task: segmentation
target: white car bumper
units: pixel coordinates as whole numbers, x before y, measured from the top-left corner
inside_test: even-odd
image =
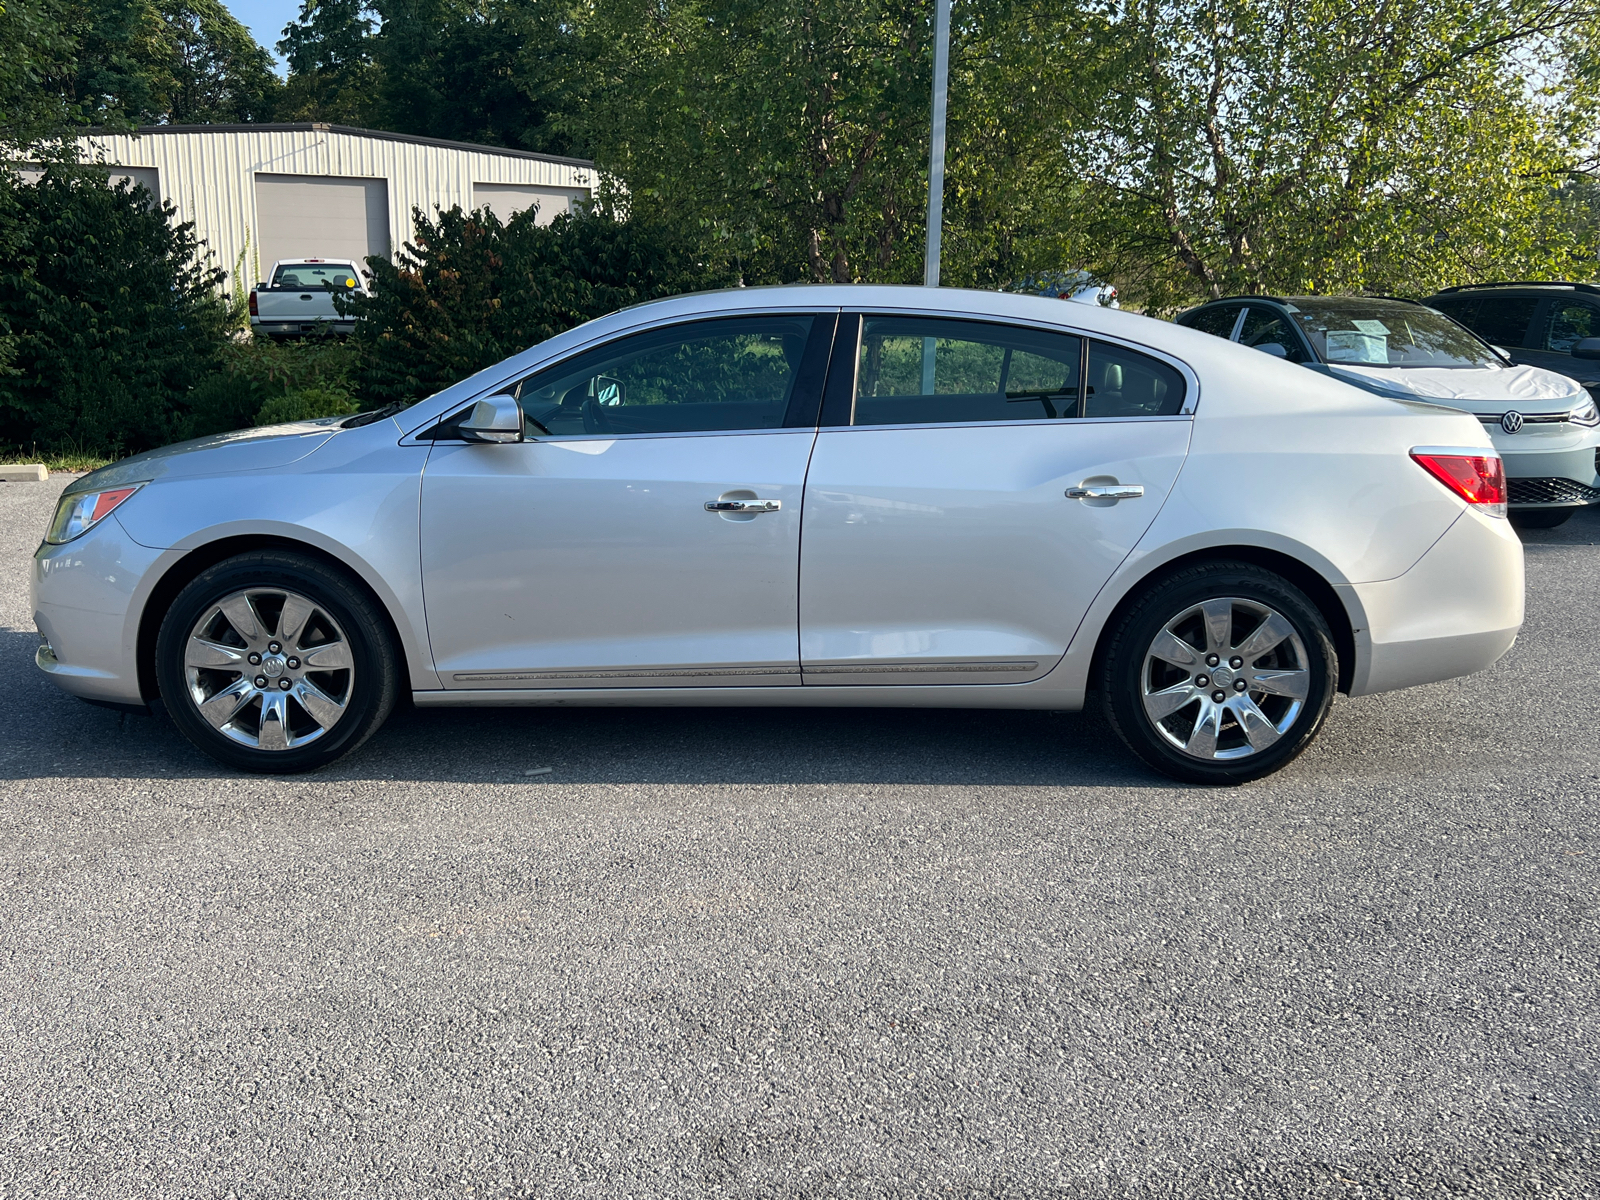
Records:
[[[34,557],[32,604],[36,627],[45,640],[36,657],[36,665],[66,691],[86,699],[122,704],[142,704],[137,664],[138,614],[143,608],[143,589],[149,588],[162,572],[156,568],[162,557],[178,557],[177,552],[147,548],[130,539],[113,513],[80,537],[63,545],[41,544]]]
[[[1340,587],[1357,628],[1357,667],[1350,694],[1356,696],[1383,692],[1466,675],[1493,665],[1511,647],[1520,629],[1524,612],[1524,565],[1522,544],[1507,521],[1468,511],[1403,575],[1385,581]]]

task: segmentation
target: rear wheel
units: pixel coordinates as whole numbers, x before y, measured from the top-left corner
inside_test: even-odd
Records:
[[[1548,529],[1558,527],[1568,521],[1577,510],[1576,506],[1549,508],[1527,508],[1510,510],[1508,515],[1511,522],[1516,528],[1537,529]]]
[[[179,593],[163,621],[156,645],[156,673],[164,705],[177,726],[198,748],[227,765],[254,772],[289,773],[316,769],[351,751],[377,730],[393,706],[398,686],[398,661],[384,622],[365,593],[340,572],[309,558],[282,551],[260,551],[237,556],[205,570]]]
[[[1271,774],[1296,757],[1318,732],[1329,708],[1338,674],[1336,653],[1325,619],[1304,594],[1283,578],[1251,564],[1221,562],[1190,567],[1156,583],[1124,613],[1110,637],[1101,684],[1111,722],[1128,747],[1151,767],[1181,780],[1207,784],[1240,784]]]

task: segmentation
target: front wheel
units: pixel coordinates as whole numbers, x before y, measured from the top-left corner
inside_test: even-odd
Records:
[[[155,668],[163,704],[180,731],[201,750],[229,766],[260,773],[291,773],[316,769],[355,749],[380,726],[395,703],[399,676],[397,657],[384,621],[367,595],[339,570],[298,554],[270,550],[241,554],[202,571],[175,598],[158,631]]]
[[[1123,613],[1111,635],[1100,682],[1112,725],[1131,750],[1154,769],[1184,781],[1218,785],[1247,783],[1280,769],[1300,753],[1319,731],[1330,705],[1338,673],[1337,657],[1325,619],[1303,593],[1283,578],[1249,563],[1206,563],[1179,571],[1154,585]]]

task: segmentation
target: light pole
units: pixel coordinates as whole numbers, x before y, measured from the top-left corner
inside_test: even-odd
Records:
[[[938,286],[940,279],[940,258],[942,223],[942,196],[944,179],[951,0],[935,0],[935,51],[932,104],[926,252],[925,257],[925,286]]]
[[[925,286],[936,287],[940,281],[940,267],[948,79],[949,37],[951,0],[935,0],[935,44],[925,262]],[[921,361],[921,392],[925,395],[936,394],[935,368],[936,344],[934,338],[923,338]]]

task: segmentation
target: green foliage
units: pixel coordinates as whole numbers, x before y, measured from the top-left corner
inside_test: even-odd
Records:
[[[1065,253],[1122,283],[1124,293],[1162,309],[1230,292],[1379,291],[1425,293],[1438,285],[1499,276],[1568,277],[1592,272],[1595,246],[1563,224],[1556,188],[1583,160],[1592,131],[1592,92],[1574,75],[1569,49],[1594,37],[1597,11],[1589,0],[1401,0],[1377,10],[1317,0],[1201,0],[1180,5],[1136,0],[1107,20],[1094,40],[1102,91],[1087,121],[1060,130],[1064,172],[1079,183],[1061,239]]]
[[[41,145],[59,138],[82,116],[69,97],[50,85],[70,72],[74,46],[64,27],[65,7],[62,0],[7,0],[0,4],[0,108],[0,147],[37,155]]]
[[[0,173],[0,202],[7,216],[8,237],[0,263],[0,326],[11,340],[11,372],[0,379],[0,444],[69,448],[92,454],[130,452],[166,444],[181,432],[190,389],[209,372],[220,343],[225,315],[215,295],[221,273],[203,265],[191,225],[177,221],[171,207],[152,207],[148,193],[82,170],[53,166],[35,186]]]
[[[358,355],[353,345],[331,338],[278,343],[265,338],[231,338],[218,352],[218,371],[203,380],[191,394],[185,436],[195,437],[306,416],[337,415],[358,410],[351,395],[351,381]],[[328,411],[309,412],[320,405]],[[295,400],[300,396],[311,396],[311,400]]]
[[[28,150],[27,158],[88,124],[120,128],[156,122],[193,123],[271,119],[282,87],[266,53],[218,0],[5,0],[0,15],[0,142]]]
[[[487,209],[467,214],[456,208],[430,219],[415,212],[415,235],[393,263],[369,258],[375,277],[372,297],[337,301],[358,316],[353,342],[360,355],[359,394],[378,402],[419,399],[581,322],[648,299],[714,286],[727,281],[704,269],[676,236],[640,221],[619,222],[606,215],[561,215],[549,226],[538,226],[531,208],[504,225]]]
[[[360,0],[304,0],[301,12],[277,45],[291,66],[283,110],[295,119],[343,122],[420,135],[561,154],[583,153],[573,137],[570,119],[587,95],[590,57],[573,5],[542,0],[380,0],[371,6]]]
[[[268,401],[256,415],[255,425],[269,425],[351,414],[357,412],[357,405],[346,393],[325,387],[312,387],[301,390],[292,391]]]

